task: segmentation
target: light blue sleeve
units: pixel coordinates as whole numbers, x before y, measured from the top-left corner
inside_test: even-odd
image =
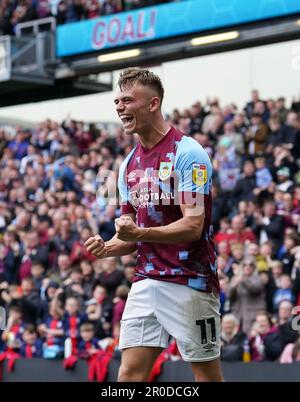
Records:
[[[174,169],[179,180],[178,183],[178,192],[193,192],[201,194],[209,194],[212,181],[212,165],[209,157],[207,153],[200,144],[191,137],[183,136],[177,147]]]

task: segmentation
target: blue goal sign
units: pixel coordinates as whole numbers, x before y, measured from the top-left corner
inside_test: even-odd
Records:
[[[243,24],[292,14],[300,13],[300,0],[187,0],[179,2],[169,3],[111,15],[90,20],[66,24],[57,27],[56,48],[58,57],[68,56],[90,52],[125,46],[177,36]]]

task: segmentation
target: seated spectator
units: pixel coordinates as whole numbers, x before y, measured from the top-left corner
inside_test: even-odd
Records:
[[[20,130],[17,134],[14,140],[10,141],[8,145],[8,148],[12,150],[13,154],[16,159],[20,160],[25,156],[27,155],[27,152],[29,144],[28,139],[29,135],[24,131]]]
[[[268,264],[263,255],[260,254],[260,248],[258,244],[253,242],[253,243],[248,244],[246,254],[249,257],[255,259],[257,270],[258,272],[267,271],[269,270],[269,268]]]
[[[77,298],[78,300],[80,305],[80,309],[82,309],[83,303],[86,298],[87,298],[84,293],[83,284],[83,277],[81,269],[78,267],[74,267],[71,272],[69,277],[68,277],[64,283],[64,292],[66,297],[73,296]]]
[[[242,134],[243,136],[243,138],[247,130],[247,126],[245,116],[246,115],[242,112],[237,112],[239,113],[235,113],[233,120],[234,128],[236,132]]]
[[[42,341],[38,338],[38,334],[35,327],[32,325],[27,325],[24,330],[23,337],[23,339],[20,350],[20,355],[25,358],[38,358],[43,356]]]
[[[18,284],[18,270],[21,260],[21,256],[20,243],[17,235],[15,231],[11,231],[7,230],[3,235],[3,241],[2,256],[1,254],[0,259],[3,269],[3,280],[8,282],[10,284]]]
[[[42,283],[45,277],[45,268],[42,264],[38,262],[34,262],[31,267],[31,276],[33,280],[35,288],[39,290],[41,289]]]
[[[134,262],[129,262],[125,265],[124,266],[124,278],[122,284],[128,286],[126,287],[131,288],[133,279],[135,275],[135,271],[136,263]]]
[[[267,266],[267,269],[271,269],[269,268],[272,267],[275,261],[274,258],[273,250],[273,246],[271,241],[264,241],[260,246],[260,255],[262,258],[263,263],[264,267]]]
[[[107,296],[107,292],[106,288],[100,284],[96,284],[93,291],[93,298],[86,302],[86,313],[89,321],[95,323],[96,336],[100,339],[111,337],[112,333],[112,323],[113,307],[112,300]]]
[[[83,247],[83,243],[91,236],[92,236],[92,232],[90,228],[85,228],[80,231],[80,238],[73,243],[72,249],[70,257],[70,260],[72,264],[77,264],[82,263],[80,262],[84,260],[91,261],[89,262],[95,261],[96,257],[95,257],[91,254]]]
[[[35,287],[34,282],[31,278],[27,278],[22,280],[21,287],[22,294],[18,301],[17,301],[21,307],[23,312],[23,317],[25,322],[35,324],[38,317],[40,313],[40,302],[39,291]]]
[[[48,250],[46,246],[41,246],[38,235],[35,231],[33,231],[26,234],[24,238],[24,244],[23,248],[24,250],[20,257],[21,257],[21,263],[19,269],[19,280],[21,281],[26,278],[29,278],[31,273],[31,267],[34,262],[38,262],[42,264],[46,269],[48,266],[48,260],[49,254]]]
[[[298,235],[293,233],[290,233],[290,234],[286,232],[283,243],[279,250],[278,251],[278,259],[279,257],[281,261],[282,259],[283,267],[283,271],[285,274],[290,275],[292,270],[293,265],[295,260],[295,255],[294,251],[296,247],[300,245],[300,240]]]
[[[266,124],[262,121],[262,115],[256,112],[252,114],[250,127],[246,133],[246,150],[249,155],[260,155],[263,153],[268,133],[268,128]]]
[[[21,344],[25,326],[21,306],[13,305],[8,309],[8,313],[6,329],[3,332],[1,337],[3,342],[5,343],[5,349],[12,351],[19,351]]]
[[[292,303],[294,302],[294,297],[292,289],[292,283],[291,279],[289,275],[281,275],[280,280],[279,286],[275,291],[273,297],[273,311],[275,314],[278,310],[279,306],[282,301],[288,301]]]
[[[91,263],[87,261],[82,261],[80,265],[80,267],[82,274],[82,287],[84,292],[85,298],[90,299],[92,296],[93,289],[96,283],[94,271],[93,267]]]
[[[232,243],[230,249],[231,253],[231,257],[228,260],[225,268],[225,272],[224,273],[231,279],[233,275],[233,271],[235,266],[241,266],[243,262],[244,256],[244,245],[241,243]]]
[[[58,301],[57,297],[51,301],[49,308],[49,312],[38,327],[39,334],[42,336],[45,341],[43,345],[43,357],[48,358],[57,358],[62,356],[64,343],[64,339],[63,318],[64,312]]]
[[[264,340],[269,334],[277,333],[277,328],[273,324],[270,318],[267,313],[261,312],[256,315],[255,321],[252,326],[250,333],[250,337],[251,359],[253,361],[263,361],[267,359],[265,351],[265,347]]]
[[[292,321],[294,317],[292,313],[293,307],[292,303],[288,301],[282,301],[279,306],[277,319],[276,322],[277,327],[277,331],[265,337],[264,341],[266,357],[267,356],[269,360],[277,360],[280,356],[284,349],[287,344],[295,342],[298,336],[297,331],[294,330],[292,326]]]
[[[228,294],[231,305],[231,311],[237,318],[241,326],[241,330],[248,335],[258,312],[263,310],[264,311],[266,307],[264,289],[264,285],[257,273],[254,260],[244,259],[242,267],[237,266],[234,270],[234,275],[228,287]]]
[[[55,241],[56,250],[60,253],[65,253],[70,254],[72,251],[73,246],[76,241],[78,237],[77,233],[73,230],[70,223],[68,219],[63,219],[60,223],[59,229],[59,233],[55,236],[54,243]]]
[[[95,354],[100,348],[98,344],[98,340],[95,336],[95,329],[93,324],[88,322],[87,323],[83,323],[80,327],[80,338],[81,338],[78,344],[78,356],[81,358],[88,358]]]
[[[244,151],[244,141],[242,136],[240,132],[235,132],[235,128],[233,123],[232,121],[228,121],[228,122],[224,124],[224,135],[225,137],[230,139],[238,155],[243,155]]]
[[[273,246],[273,252],[276,252],[281,244],[283,239],[285,226],[284,223],[284,219],[276,214],[276,207],[274,201],[265,201],[263,208],[263,213],[257,212],[255,214],[255,222],[253,226],[253,230],[259,240],[259,243],[262,244],[267,241],[271,241]]]
[[[243,361],[243,347],[244,343],[247,338],[246,334],[239,331],[239,323],[236,317],[232,314],[226,314],[222,317],[221,326],[221,361]]]
[[[72,268],[70,259],[69,255],[65,253],[61,253],[58,257],[57,262],[58,267],[58,271],[56,270],[52,270],[52,273],[50,277],[51,281],[53,281],[59,284],[59,285],[63,285],[64,281],[68,279],[72,271]]]
[[[261,271],[260,274],[261,279],[263,282],[265,287],[265,291],[267,310],[268,313],[273,314],[273,304],[274,294],[276,290],[280,287],[280,279],[283,272],[282,267],[282,263],[279,261],[274,261],[271,266],[271,268],[268,272],[266,271]]]
[[[300,331],[298,331],[298,337],[296,341],[294,343],[290,343],[286,345],[279,359],[280,363],[288,363],[299,362],[300,360]]]
[[[225,221],[228,222],[228,228],[229,226],[229,220],[227,220],[227,217],[231,210],[230,201],[225,197],[223,192],[221,191],[219,187],[213,184],[211,192],[212,192],[212,197],[213,201],[212,206],[212,222],[214,229],[214,233],[220,232],[224,231]],[[221,228],[222,225],[222,230]]]
[[[269,119],[268,123],[269,129],[269,133],[266,142],[266,151],[269,155],[273,152],[274,148],[275,147],[281,144],[283,139],[283,130],[281,125],[280,120],[278,117],[274,116]]]
[[[76,353],[78,345],[80,334],[80,327],[87,319],[86,314],[80,313],[80,304],[78,298],[74,297],[75,296],[71,296],[66,299],[65,308],[65,313],[63,319],[63,323],[64,333],[66,337],[71,339],[72,347],[72,353]]]
[[[204,116],[204,112],[202,108],[202,106],[200,102],[195,102],[190,109],[190,121],[189,134],[192,135],[196,133],[200,133]]]
[[[298,227],[299,222],[300,210],[299,206],[295,207],[293,197],[294,196],[290,193],[282,193],[282,201],[277,210],[277,214],[283,216],[285,220],[285,223],[286,227]]]
[[[285,192],[290,191],[293,185],[293,181],[291,180],[290,179],[290,172],[289,168],[284,166],[285,167],[281,167],[277,172],[277,179],[278,185],[277,183],[276,188],[277,190]]]
[[[214,169],[218,172],[218,177],[219,185],[222,191],[227,192],[232,191],[235,187],[239,178],[240,165],[239,158],[232,143],[230,138],[224,137],[220,139],[216,153],[213,161],[214,165]]]
[[[117,259],[113,257],[109,258],[107,258],[103,260],[102,267],[102,271],[98,277],[97,281],[107,289],[107,296],[112,300],[113,297],[115,293],[116,289],[122,282],[124,278],[124,273],[120,270],[118,268],[117,263]]]
[[[251,242],[256,241],[256,239],[255,235],[252,231],[251,229],[245,227],[245,220],[243,216],[241,215],[236,215],[232,218],[231,222],[231,226],[230,229],[228,229],[227,233],[224,235],[222,240],[227,242],[227,245],[229,249],[232,244],[237,243],[245,244],[247,241]]]
[[[273,179],[271,174],[269,170],[266,166],[266,163],[265,158],[260,156],[255,158],[255,162],[256,172],[255,174],[256,178],[256,190],[253,191],[256,196],[260,195],[263,190],[267,190],[270,184],[272,183]]]
[[[124,285],[120,285],[116,290],[115,299],[114,297],[113,304],[114,302],[113,313],[112,324],[113,328],[112,330],[113,336],[115,339],[119,339],[120,331],[120,324],[123,312],[124,311],[126,302],[128,295],[130,289],[126,286]]]
[[[226,217],[222,217],[219,222],[219,229],[217,233],[215,235],[215,240],[217,244],[218,250],[220,246],[221,241],[225,246],[226,244],[226,253],[228,257],[230,250],[227,244],[227,240],[226,242],[230,228],[230,220]]]

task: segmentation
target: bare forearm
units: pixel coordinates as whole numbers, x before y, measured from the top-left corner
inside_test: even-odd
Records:
[[[152,242],[166,244],[172,244],[188,242],[196,241],[200,239],[203,227],[203,219],[201,223],[196,219],[191,218],[193,217],[183,217],[177,221],[165,226],[158,227],[144,228],[140,228],[145,232],[141,237],[141,241],[146,242]]]
[[[130,254],[136,250],[137,246],[135,242],[126,242],[119,239],[115,236],[110,240],[106,242],[105,243],[105,248],[106,252],[103,256],[103,258],[106,257],[117,257]]]

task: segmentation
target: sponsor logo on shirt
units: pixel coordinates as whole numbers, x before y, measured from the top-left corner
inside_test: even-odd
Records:
[[[207,168],[205,164],[193,164],[192,175],[192,177],[193,183],[197,185],[198,186],[203,186],[207,181]]]

